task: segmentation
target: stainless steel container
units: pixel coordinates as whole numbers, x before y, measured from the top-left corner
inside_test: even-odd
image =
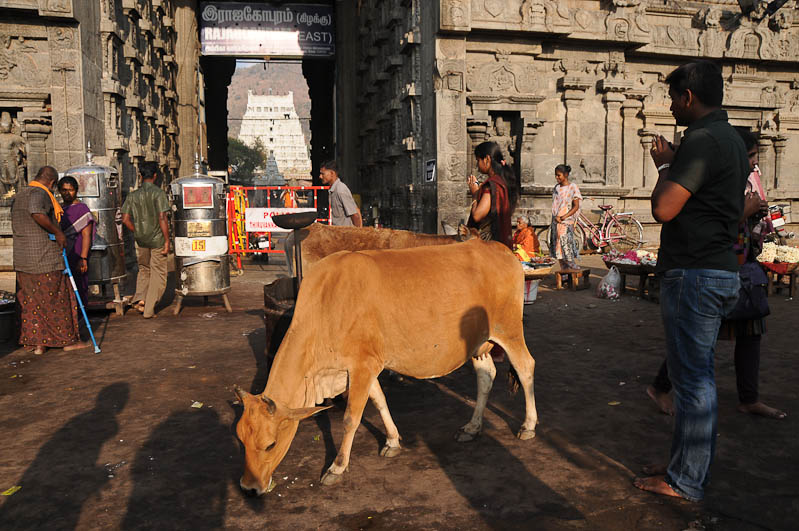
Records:
[[[126,271],[121,226],[121,197],[119,171],[115,168],[96,164],[92,161],[92,155],[90,149],[87,153],[87,161],[85,165],[71,168],[64,172],[64,176],[72,176],[78,183],[78,197],[91,211],[95,219],[96,233],[92,243],[88,266],[89,295],[106,298],[112,296],[108,288],[123,281],[127,276]]]
[[[198,164],[194,174],[177,179],[170,184],[170,200],[172,204],[177,278],[176,292],[179,297],[190,296],[202,296],[226,294],[230,289],[229,259],[228,250],[225,183],[222,179],[200,173]]]

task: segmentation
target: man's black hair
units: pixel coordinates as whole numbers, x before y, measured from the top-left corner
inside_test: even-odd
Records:
[[[720,68],[713,62],[702,60],[696,60],[682,65],[669,74],[665,81],[669,87],[679,94],[689,90],[707,107],[720,107],[723,99],[723,81]]]
[[[141,174],[143,180],[148,180],[157,178],[159,174],[159,169],[157,163],[148,161],[140,164],[139,167],[139,171]]]
[[[749,130],[741,128],[736,128],[736,130],[741,137],[744,142],[747,152],[751,150],[756,145],[758,137],[755,133]]]
[[[67,184],[72,185],[73,188],[77,191],[79,190],[79,186],[77,180],[73,177],[68,175],[63,177],[58,181],[58,188],[60,189],[62,185]]]
[[[336,160],[335,159],[331,159],[324,162],[320,165],[320,168],[330,170],[336,172],[338,175],[338,165]]]

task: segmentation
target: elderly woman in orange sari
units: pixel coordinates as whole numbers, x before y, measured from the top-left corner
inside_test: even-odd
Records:
[[[517,229],[513,236],[513,248],[515,252],[520,247],[527,255],[532,256],[540,252],[540,245],[537,237],[526,216],[519,216],[517,219]]]

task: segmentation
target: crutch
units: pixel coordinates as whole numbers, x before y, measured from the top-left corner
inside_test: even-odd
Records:
[[[94,347],[94,353],[97,354],[101,353],[101,350],[97,344],[92,329],[79,293],[70,267],[68,261],[65,249],[62,249],[62,255],[64,260],[65,266],[64,274],[68,275],[74,292],[88,330]],[[55,235],[49,234],[50,240],[55,240]]]

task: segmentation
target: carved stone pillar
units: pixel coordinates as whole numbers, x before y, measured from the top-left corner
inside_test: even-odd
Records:
[[[479,116],[472,116],[467,118],[467,133],[469,138],[470,144],[467,150],[467,155],[469,174],[477,174],[477,169],[475,164],[475,160],[473,156],[468,156],[469,153],[473,153],[474,147],[487,139],[488,135],[488,129],[490,121],[490,118]]]
[[[784,157],[784,152],[788,139],[786,136],[780,136],[774,139],[775,162],[774,163],[775,173],[774,184],[775,190],[781,187],[785,190],[792,187],[790,185],[796,183],[789,183],[789,179],[788,175],[783,178],[782,169]]]
[[[657,179],[657,173],[656,168],[650,156],[650,151],[654,142],[654,138],[658,135],[657,131],[641,129],[638,133],[641,138],[640,140],[643,152],[642,181],[641,188],[645,190],[650,190],[655,186]]]
[[[638,171],[641,167],[639,163],[640,159],[640,153],[638,133],[638,121],[636,117],[643,107],[643,103],[639,100],[635,99],[626,99],[622,106],[622,115],[623,119],[622,128],[622,157],[621,186],[629,188],[641,188],[643,184],[643,173]]]
[[[774,171],[774,167],[771,160],[770,154],[773,143],[772,138],[761,136],[758,140],[758,146],[759,166],[761,171],[763,184],[766,191],[767,195],[771,192],[776,192],[776,177]]]
[[[605,151],[605,181],[606,185],[617,187],[621,185],[621,157],[623,156],[621,106],[625,99],[623,94],[615,91],[611,91],[606,93],[603,98],[606,108]]]
[[[25,139],[27,144],[26,148],[27,160],[27,173],[26,177],[29,182],[32,179],[38,169],[46,165],[52,165],[53,162],[48,157],[47,143],[52,131],[52,122],[51,117],[39,114],[23,112],[19,114],[18,118],[22,126],[22,135]]]
[[[591,80],[577,76],[566,75],[562,81],[562,87],[564,90],[563,98],[566,109],[565,128],[564,162],[574,167],[578,167],[579,157],[579,149],[580,141],[579,137],[581,117],[579,113],[583,101],[585,97],[585,92],[591,84]]]
[[[535,178],[534,141],[539,129],[544,123],[537,118],[537,112],[522,113],[522,138],[518,157],[521,170],[520,181],[521,186],[525,186],[534,184]]]

